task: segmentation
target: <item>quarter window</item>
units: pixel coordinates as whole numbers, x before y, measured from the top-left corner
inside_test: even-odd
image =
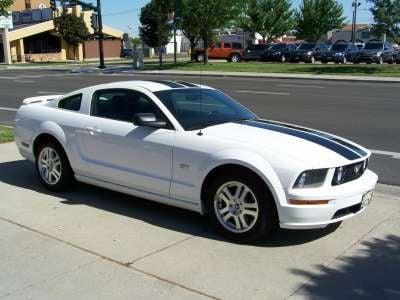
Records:
[[[134,115],[141,113],[151,113],[155,115],[158,120],[166,120],[162,113],[154,103],[145,95],[137,91],[120,89],[112,89],[108,90],[102,90],[95,93],[92,100],[91,115],[121,121],[132,122]]]
[[[74,111],[79,111],[81,106],[82,94],[78,94],[76,95],[61,99],[58,104],[58,107],[64,109]]]

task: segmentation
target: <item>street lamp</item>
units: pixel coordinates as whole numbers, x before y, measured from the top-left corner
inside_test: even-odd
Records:
[[[353,10],[352,30],[351,39],[352,43],[355,43],[356,27],[357,11],[358,7],[362,4],[358,1],[360,0],[353,0],[352,4]]]

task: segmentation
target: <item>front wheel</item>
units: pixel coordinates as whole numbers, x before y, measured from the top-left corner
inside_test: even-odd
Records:
[[[56,143],[52,141],[48,141],[41,144],[37,152],[36,161],[36,167],[41,183],[48,189],[54,191],[63,191],[73,183],[74,179],[73,171],[72,170],[67,157],[64,151],[61,146]]]
[[[278,219],[275,206],[269,192],[265,188],[264,183],[257,177],[252,174],[246,172],[234,173],[219,176],[214,181],[207,192],[207,206],[211,223],[221,235],[229,239],[240,242],[246,242],[255,240],[268,235],[278,226]]]
[[[234,54],[230,56],[229,61],[235,63],[240,62],[240,56],[238,54]]]
[[[196,61],[199,62],[203,62],[204,60],[204,54],[197,54],[196,57]]]

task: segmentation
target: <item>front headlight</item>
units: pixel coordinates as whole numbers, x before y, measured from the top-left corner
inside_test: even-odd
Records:
[[[328,170],[329,169],[315,169],[313,170],[308,170],[301,173],[296,180],[295,184],[294,184],[293,188],[302,188],[317,187],[322,186],[325,180]]]

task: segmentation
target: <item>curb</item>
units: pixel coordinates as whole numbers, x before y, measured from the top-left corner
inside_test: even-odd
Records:
[[[256,78],[263,78],[270,79],[268,78],[279,79],[294,79],[317,80],[342,81],[367,82],[392,83],[400,83],[400,77],[382,77],[364,76],[332,75],[322,75],[300,74],[272,73],[261,73],[239,72],[224,72],[210,71],[206,72],[188,71],[184,72],[180,71],[137,71],[130,73],[137,75],[141,74],[152,75],[173,75],[192,76],[196,76],[209,77],[221,77]]]

